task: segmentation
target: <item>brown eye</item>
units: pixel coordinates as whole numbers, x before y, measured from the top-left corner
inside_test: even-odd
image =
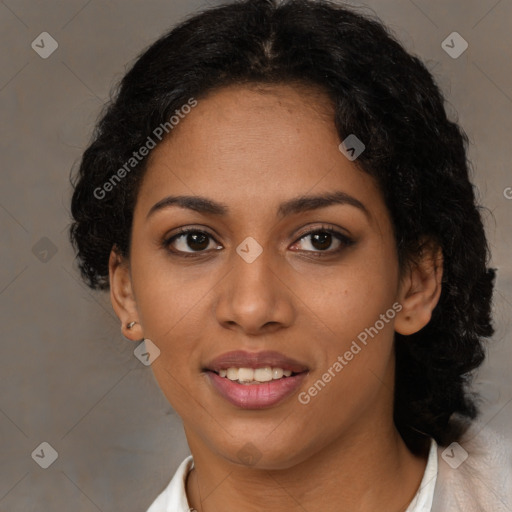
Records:
[[[333,254],[339,252],[348,246],[353,244],[352,240],[343,234],[331,228],[325,227],[327,228],[318,229],[302,235],[294,245],[302,244],[299,250],[307,252],[320,253]]]
[[[315,233],[315,234],[311,235],[312,238],[311,245],[317,249],[322,250],[328,249],[331,245],[333,241],[333,235],[325,232]]]
[[[167,247],[172,247],[172,251],[176,253],[184,253],[205,252],[205,250],[209,248],[211,241],[214,240],[212,236],[205,232],[197,230],[182,230],[177,234],[167,239],[163,244]],[[218,245],[214,248],[220,248]]]

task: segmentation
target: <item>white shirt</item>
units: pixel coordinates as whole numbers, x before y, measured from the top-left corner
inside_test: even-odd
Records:
[[[147,512],[189,512],[193,510],[188,502],[186,494],[186,481],[188,474],[193,467],[193,457],[190,455],[182,462],[168,485],[160,494],[147,510]],[[406,511],[407,512],[430,512],[432,504],[438,469],[438,447],[434,440],[432,440],[431,446],[425,471],[418,491]]]

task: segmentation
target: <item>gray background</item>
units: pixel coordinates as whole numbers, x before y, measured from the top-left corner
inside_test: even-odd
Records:
[[[2,334],[0,371],[0,512],[65,511],[85,512],[123,510],[127,512],[145,510],[170,479],[178,465],[188,453],[180,421],[157,386],[149,367],[142,365],[133,355],[134,344],[123,338],[107,294],[91,292],[80,282],[68,240],[70,187],[68,175],[88,143],[96,117],[111,88],[139,52],[186,15],[209,4],[197,0],[107,1],[93,0],[51,1],[5,0],[0,2],[0,57],[1,147],[0,227],[2,232],[0,282],[0,326]],[[510,319],[512,283],[510,258],[512,239],[512,202],[503,192],[511,186],[512,72],[512,0],[433,1],[419,0],[377,0],[365,2],[392,28],[409,50],[423,58],[448,97],[450,116],[457,117],[472,141],[470,155],[481,200],[489,209],[485,220],[498,274],[495,313],[497,332],[490,347],[489,357],[479,374],[476,387],[485,396],[483,420],[509,438],[512,415]],[[451,32],[458,31],[470,45],[458,59],[451,58],[440,45]],[[31,453],[45,440],[58,452],[58,459],[47,469],[43,469],[32,459]],[[45,30],[58,42],[58,48],[47,60],[40,57],[30,45]]]

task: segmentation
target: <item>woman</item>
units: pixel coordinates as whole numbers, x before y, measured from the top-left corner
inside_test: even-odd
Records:
[[[423,64],[404,50],[380,23],[331,2],[251,0],[219,6],[192,17],[153,44],[123,78],[118,94],[107,109],[82,160],[72,202],[73,225],[71,231],[83,277],[92,288],[108,289],[125,337],[135,341],[144,339],[145,355],[164,394],[181,417],[191,453],[147,511],[321,510],[325,511],[390,512],[510,510],[508,458],[488,431],[469,427],[478,412],[468,390],[472,373],[484,360],[483,342],[493,333],[490,316],[494,271],[488,268],[487,244],[466,161],[466,136],[460,127],[446,118],[441,93]]]

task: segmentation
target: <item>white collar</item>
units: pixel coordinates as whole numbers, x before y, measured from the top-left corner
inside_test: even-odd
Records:
[[[438,471],[438,444],[432,439],[427,463],[423,477],[418,490],[415,496],[406,511],[407,512],[430,512],[431,510]]]
[[[193,466],[193,458],[190,454],[186,459],[184,459],[176,471],[168,486],[161,492],[147,510],[147,512],[188,512],[193,510],[189,504],[186,493],[186,480],[189,473]]]

